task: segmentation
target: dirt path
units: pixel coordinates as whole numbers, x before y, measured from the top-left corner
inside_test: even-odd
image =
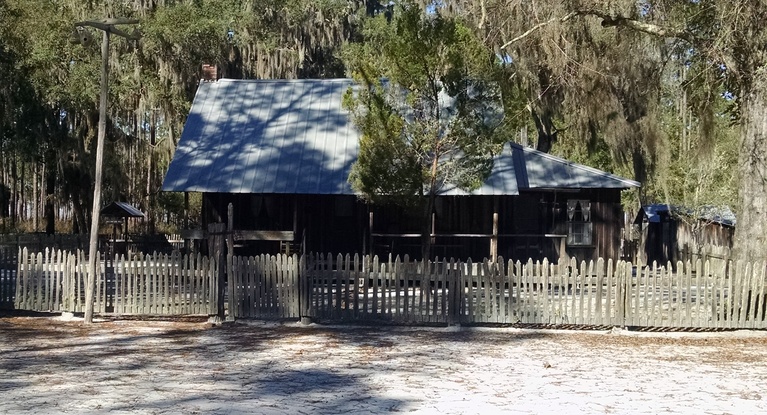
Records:
[[[0,413],[201,413],[316,414],[408,412],[462,414],[512,413],[529,414],[669,413],[702,414],[767,413],[767,333],[750,331],[701,334],[553,331],[549,330],[300,326],[296,324],[249,323],[213,327],[201,321],[106,321],[89,326],[50,318],[0,317]]]

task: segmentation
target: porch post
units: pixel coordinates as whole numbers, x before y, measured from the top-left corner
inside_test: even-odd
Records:
[[[493,218],[492,235],[490,243],[490,255],[493,262],[497,262],[498,250],[498,212],[493,212]]]
[[[211,260],[216,262],[216,270],[217,272],[212,290],[215,290],[215,310],[210,310],[216,314],[215,319],[220,322],[224,320],[225,316],[224,300],[225,296],[225,264],[223,250],[223,236],[226,225],[222,223],[214,223],[208,225],[209,247],[209,253]]]
[[[372,256],[374,252],[373,245],[373,230],[374,218],[374,214],[372,210],[370,210],[369,213],[369,232],[368,230],[369,236],[369,254]]]
[[[226,238],[227,244],[226,269],[228,292],[228,312],[227,321],[234,321],[236,308],[235,301],[235,288],[236,283],[233,266],[234,233],[233,217],[234,213],[233,203],[228,203],[227,220],[227,227]]]

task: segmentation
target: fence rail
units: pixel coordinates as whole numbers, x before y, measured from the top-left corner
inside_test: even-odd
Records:
[[[223,298],[232,318],[309,318],[319,321],[375,321],[399,324],[481,324],[486,323],[603,326],[628,326],[670,328],[767,328],[767,290],[765,264],[702,262],[639,266],[624,261],[566,262],[561,264],[505,261],[412,261],[406,256],[381,260],[377,257],[324,254],[212,258],[175,255],[139,255],[117,258],[112,262],[102,262],[95,311],[101,313],[173,315],[186,314],[217,314],[219,298]],[[24,249],[18,256],[18,269],[10,273],[8,263],[0,261],[0,306],[39,311],[83,311],[86,263],[83,252],[47,251],[33,254]],[[219,285],[219,275],[228,276],[227,286]],[[225,296],[219,297],[219,287],[224,287]]]

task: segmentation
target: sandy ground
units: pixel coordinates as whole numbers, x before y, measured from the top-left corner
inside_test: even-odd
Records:
[[[395,412],[459,414],[515,413],[522,414],[744,414],[767,413],[767,333],[746,331],[710,333],[640,333],[617,330],[588,332],[494,328],[426,328],[330,326],[266,323],[238,323],[214,327],[201,320],[151,321],[111,320],[84,327],[81,322],[47,317],[4,317],[0,319],[0,413],[22,413],[271,414],[373,414]]]

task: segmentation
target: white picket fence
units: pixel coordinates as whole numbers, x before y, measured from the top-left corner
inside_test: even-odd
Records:
[[[320,320],[375,320],[399,323],[449,323],[474,324],[481,323],[592,326],[626,326],[668,328],[766,328],[765,267],[741,263],[715,270],[706,262],[668,264],[636,267],[627,262],[603,261],[559,264],[503,261],[418,261],[396,258],[383,262],[374,257],[318,255],[306,257],[303,272],[310,295],[306,296],[305,314]]]
[[[211,258],[174,255],[140,255],[101,264],[95,308],[98,313],[157,315],[214,314],[218,311],[219,275],[229,275],[225,293],[227,313],[234,318],[267,318],[296,319],[305,317],[320,321],[376,321],[397,324],[514,324],[586,326],[627,326],[665,328],[767,328],[767,290],[764,264],[702,262],[641,266],[621,261],[569,262],[560,264],[504,261],[411,261],[408,257],[380,260],[376,257],[330,255],[230,257],[220,264]],[[83,252],[49,251],[31,254],[24,249],[20,252],[13,305],[18,309],[41,311],[84,311],[86,263]]]
[[[100,261],[100,271],[96,286],[94,309],[96,313],[140,314],[151,315],[214,314],[217,306],[216,288],[218,272],[217,264],[202,256],[160,255],[139,255],[123,257],[110,261]],[[48,250],[38,253],[30,253],[25,248],[19,253],[14,304],[16,309],[39,311],[58,311],[83,312],[85,304],[85,288],[88,262],[82,250],[72,253]]]

